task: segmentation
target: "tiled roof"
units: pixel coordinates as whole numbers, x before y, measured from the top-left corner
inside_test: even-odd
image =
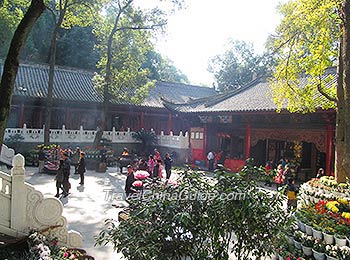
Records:
[[[97,94],[93,87],[92,82],[93,73],[80,70],[73,70],[56,67],[55,72],[55,76],[53,94],[54,99],[71,101],[94,102],[102,102],[102,97]],[[19,68],[16,80],[16,84],[14,90],[14,95],[18,96],[34,98],[43,98],[47,97],[49,66],[47,65],[37,65],[21,64]],[[0,71],[2,72],[4,64],[0,63]]]
[[[165,106],[170,109],[185,113],[197,113],[220,112],[245,112],[262,111],[260,112],[269,111],[276,111],[277,107],[272,100],[271,89],[266,79],[262,80],[258,79],[245,86],[240,88],[226,93],[204,98],[181,104],[177,104],[165,99],[164,102]],[[330,74],[336,75],[335,70],[331,69],[326,72],[324,78]],[[327,83],[326,87],[329,87],[337,81],[335,76],[333,80]],[[307,84],[307,78],[302,78],[299,84],[303,85]],[[282,107],[286,109],[286,106]]]
[[[157,82],[156,87],[151,90],[150,94],[142,104],[142,106],[157,107],[164,107],[163,103],[163,99],[168,100],[175,104],[180,103],[185,103],[189,101],[206,97],[211,96],[216,94],[215,90],[212,88],[177,83],[161,82]]]
[[[69,69],[55,66],[55,82],[53,95],[54,99],[71,101],[92,102],[102,102],[103,98],[95,90],[92,82],[93,72],[75,69]],[[164,108],[162,97],[165,97],[173,103],[182,103],[192,99],[202,98],[211,95],[215,94],[215,90],[211,88],[176,83],[158,82],[155,87],[150,91],[150,95],[142,102],[141,106],[157,108]],[[19,68],[14,91],[14,95],[18,96],[36,98],[47,98],[49,66],[45,65],[21,64]],[[0,60],[0,73],[3,69],[3,64]],[[115,102],[119,104],[131,104],[126,102]]]

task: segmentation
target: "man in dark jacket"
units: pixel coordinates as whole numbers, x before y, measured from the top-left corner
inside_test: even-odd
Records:
[[[166,174],[166,179],[169,179],[171,174],[171,166],[173,162],[172,158],[171,158],[169,153],[166,153],[165,156],[164,162]]]
[[[126,197],[129,197],[131,194],[136,192],[132,185],[134,183],[135,179],[132,165],[128,165],[127,168],[128,171],[125,185],[125,189]]]
[[[67,192],[64,195],[64,197],[68,196],[69,191],[70,187],[69,179],[70,173],[70,169],[71,163],[67,153],[63,153],[62,155],[63,165],[62,163],[63,173],[63,184],[64,190]]]

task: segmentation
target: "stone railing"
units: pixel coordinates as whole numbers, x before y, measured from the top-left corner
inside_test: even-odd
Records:
[[[8,148],[7,146],[3,144],[0,153],[0,162],[1,162],[9,166],[13,165],[12,164],[12,160],[15,154],[15,152],[12,148]]]
[[[50,141],[53,143],[92,143],[96,134],[96,130],[84,130],[82,125],[79,130],[67,130],[64,125],[61,129],[50,129]],[[44,129],[28,129],[25,124],[22,128],[7,128],[5,131],[4,139],[11,137],[9,136],[19,135],[23,138],[22,142],[43,143],[44,139]],[[164,135],[163,131],[158,137],[158,146],[162,146],[172,148],[185,149],[189,149],[189,137],[187,131],[184,135],[181,131],[178,137],[171,132],[170,135]],[[103,137],[109,140],[113,143],[137,143],[132,136],[133,132],[129,129],[126,131],[116,131],[114,127],[111,131],[104,131]]]
[[[33,186],[25,182],[24,156],[18,154],[13,157],[13,167],[10,175],[0,171],[0,232],[12,236],[21,236],[27,234],[31,229],[42,230],[50,227],[59,226],[51,230],[51,234],[59,239],[60,244],[70,247],[82,247],[82,238],[81,234],[75,231],[67,231],[67,220],[62,214],[63,210],[63,206],[60,200],[56,198],[44,198],[41,192],[37,191]]]
[[[185,149],[189,148],[189,137],[187,131],[184,135],[181,131],[178,136],[174,136],[172,131],[171,133],[170,131],[170,135],[164,135],[163,131],[160,133],[162,134],[157,136],[158,140],[158,146],[166,147],[171,148],[176,148]]]

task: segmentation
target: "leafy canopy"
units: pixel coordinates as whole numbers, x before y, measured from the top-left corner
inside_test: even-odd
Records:
[[[268,66],[265,64],[264,56],[256,54],[251,43],[247,43],[243,41],[238,41],[230,40],[227,49],[223,54],[217,55],[210,62],[208,70],[214,74],[219,90],[224,92],[225,91],[231,90],[245,85],[251,81],[256,77],[264,76],[266,74]]]
[[[335,74],[327,70],[330,66],[336,65],[338,44],[338,40],[340,35],[339,28],[339,21],[337,9],[341,1],[327,0],[322,1],[314,0],[295,0],[280,6],[279,10],[283,17],[282,21],[276,30],[277,35],[271,38],[269,47],[276,56],[277,61],[277,65],[274,71],[274,78],[271,82],[272,88],[272,98],[277,105],[279,110],[286,107],[290,112],[312,112],[319,108],[327,109],[335,107],[336,95],[336,83]]]
[[[167,13],[159,7],[151,9],[142,9],[134,3],[134,0],[112,0],[105,10],[105,14],[100,17],[100,25],[96,28],[95,33],[100,40],[98,47],[102,57],[98,64],[99,73],[95,75],[94,80],[96,88],[103,94],[105,103],[121,100],[128,101],[134,103],[140,103],[149,94],[149,89],[155,85],[155,81],[150,80],[150,76],[151,72],[147,66],[143,66],[147,60],[147,53],[153,51],[153,47],[152,38],[157,31],[162,32],[167,22]],[[182,0],[172,0],[173,6],[181,6]]]

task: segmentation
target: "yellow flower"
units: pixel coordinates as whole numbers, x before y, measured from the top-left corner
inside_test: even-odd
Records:
[[[350,219],[350,212],[343,212],[341,215],[342,217],[346,219]]]
[[[340,198],[339,197],[338,202],[345,205],[348,205],[348,200],[344,198]]]

